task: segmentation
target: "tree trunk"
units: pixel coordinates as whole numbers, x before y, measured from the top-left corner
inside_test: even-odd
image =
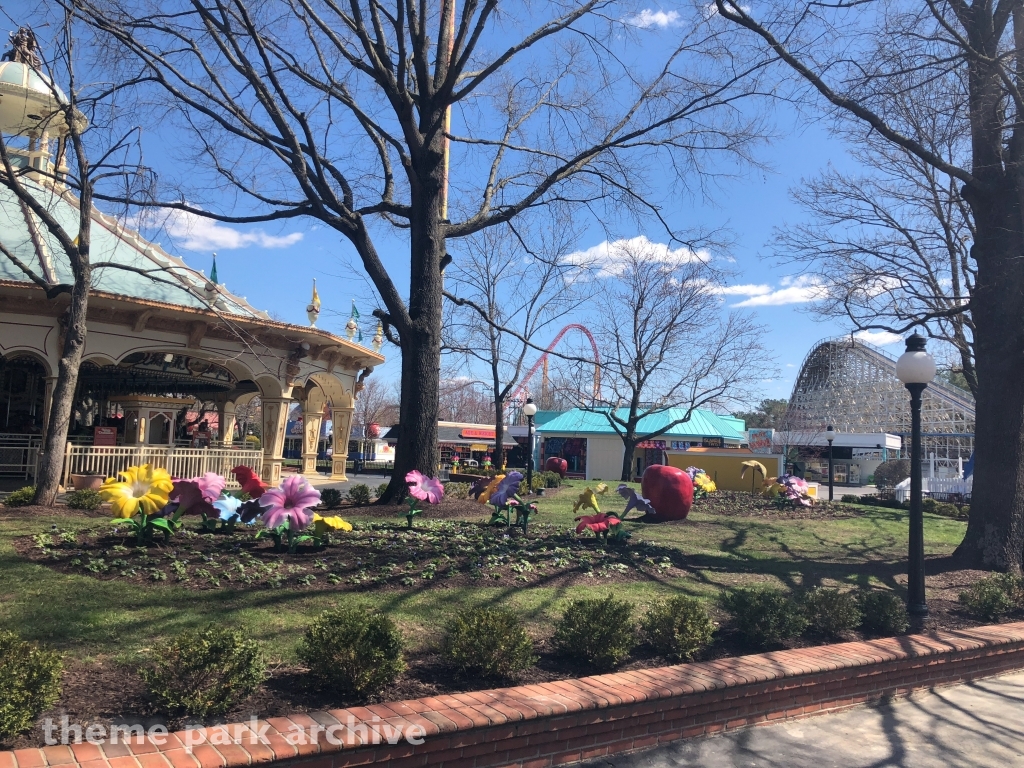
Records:
[[[975,192],[968,197],[975,215],[977,236],[972,250],[977,264],[977,278],[971,309],[976,326],[975,360],[979,389],[976,405],[975,466],[972,500],[967,532],[956,553],[965,566],[1019,571],[1024,553],[1024,391],[1024,327],[1021,320],[1024,315],[1024,247],[1017,191],[1009,181],[1000,188],[982,197]]]
[[[495,470],[500,472],[504,466],[505,462],[505,453],[503,444],[504,438],[503,399],[495,398],[495,438],[492,462]]]
[[[88,302],[91,279],[87,255],[84,270],[84,277],[71,291],[71,301],[66,314],[67,322],[62,353],[59,363],[46,430],[45,440],[41,450],[36,479],[35,503],[51,507],[55,502],[62,474],[65,449],[80,365],[86,339]]]
[[[412,176],[410,230],[411,268],[407,320],[398,323],[402,354],[401,399],[399,429],[393,476],[379,503],[399,503],[406,497],[405,475],[413,469],[435,478],[439,471],[439,452],[437,440],[443,289],[441,262],[446,252],[445,227],[441,208],[444,179],[442,133],[436,132],[432,141],[414,160],[415,172]],[[441,113],[434,118],[440,125]]]
[[[635,438],[635,433],[628,433],[622,437],[624,450],[622,467],[622,471],[620,479],[621,482],[631,482],[633,471],[633,459],[637,442]]]

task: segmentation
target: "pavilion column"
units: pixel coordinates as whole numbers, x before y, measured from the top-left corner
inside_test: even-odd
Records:
[[[317,464],[318,449],[323,417],[323,412],[310,412],[304,411],[304,420],[303,424],[304,430],[302,460],[302,474],[307,475],[315,475],[317,471]]]
[[[223,447],[231,447],[233,442],[233,436],[236,422],[235,411],[235,402],[231,401],[226,401],[218,405],[218,421],[219,437]]]
[[[262,398],[262,435],[264,456],[261,476],[263,480],[271,486],[275,486],[280,483],[283,460],[283,450],[289,407],[292,400],[285,398]]]
[[[348,407],[332,406],[333,430],[332,472],[331,480],[347,481],[346,466],[351,426],[354,407]]]

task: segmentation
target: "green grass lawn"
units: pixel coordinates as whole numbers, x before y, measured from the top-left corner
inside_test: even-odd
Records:
[[[569,587],[524,586],[505,581],[464,587],[429,587],[383,592],[310,591],[300,588],[191,590],[173,583],[127,584],[58,572],[20,556],[13,547],[14,538],[46,532],[54,523],[63,528],[106,527],[105,520],[60,516],[19,517],[0,508],[0,625],[86,660],[103,655],[130,662],[158,639],[185,628],[213,623],[239,627],[265,644],[269,657],[293,662],[295,646],[308,619],[316,613],[344,601],[372,605],[390,613],[401,623],[414,647],[429,645],[446,616],[463,605],[498,604],[520,611],[537,634],[544,636],[569,599],[615,592],[639,605],[679,592],[709,597],[739,583],[768,582],[793,588],[823,584],[895,587],[895,576],[905,571],[907,516],[903,511],[860,506],[862,516],[821,520],[730,517],[703,512],[699,501],[685,523],[634,526],[633,542],[646,541],[676,548],[684,555],[687,569],[683,576],[619,583],[595,575],[590,583]],[[962,538],[964,522],[925,514],[925,545],[929,555],[949,555]],[[538,499],[541,512],[536,521],[573,526],[572,501],[584,484]],[[601,501],[605,511],[622,510],[621,499],[612,492]],[[362,517],[346,510],[345,517],[356,523]]]

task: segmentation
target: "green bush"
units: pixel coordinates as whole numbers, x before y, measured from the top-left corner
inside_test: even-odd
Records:
[[[467,499],[470,491],[471,487],[468,483],[454,482],[447,482],[443,484],[445,497],[456,499]]]
[[[365,697],[379,693],[396,679],[406,668],[403,658],[403,639],[397,627],[389,617],[354,606],[347,606],[322,613],[308,627],[298,650],[299,659],[309,668],[311,679],[315,686],[329,689],[343,696]]]
[[[326,509],[336,509],[340,504],[342,500],[342,492],[338,489],[332,488],[328,488],[321,491],[320,504]]]
[[[604,599],[584,599],[571,601],[562,617],[557,621],[553,640],[555,647],[564,655],[584,661],[600,669],[610,669],[621,664],[635,645],[636,627],[632,617],[632,606],[629,601],[616,599],[610,594]]]
[[[799,635],[807,627],[807,620],[800,606],[783,590],[767,587],[737,588],[723,597],[723,607],[732,614],[736,628],[749,643],[757,647],[765,647]]]
[[[381,498],[384,494],[389,486],[389,482],[383,482],[376,487],[375,494],[376,498]]]
[[[89,511],[94,510],[100,507],[103,501],[98,491],[90,489],[72,491],[65,496],[65,502],[66,506],[72,509],[88,510]]]
[[[833,589],[819,587],[808,592],[803,597],[803,606],[810,627],[818,633],[834,637],[842,632],[859,626],[862,617],[856,596],[853,592],[843,592]]]
[[[703,602],[695,597],[677,596],[654,606],[648,611],[641,622],[641,628],[648,642],[663,656],[681,660],[690,660],[711,642],[715,627]]]
[[[498,608],[471,608],[460,613],[447,622],[442,647],[442,653],[450,664],[463,674],[476,674],[483,677],[507,679],[513,678],[517,673],[532,666],[538,658],[533,653],[533,643],[517,616],[509,610]]]
[[[551,471],[544,471],[541,475],[544,482],[544,487],[549,488],[559,488],[563,480],[557,472]]]
[[[371,501],[371,490],[368,485],[359,483],[351,486],[347,492],[347,499],[352,503],[358,506],[368,505]]]
[[[33,486],[28,486],[17,490],[9,494],[3,502],[4,506],[11,507],[21,507],[31,505],[35,496],[36,488]]]
[[[245,448],[248,450],[260,450],[262,446],[259,438],[254,435],[248,435],[245,439]]]
[[[9,741],[20,733],[30,730],[38,716],[56,702],[60,696],[63,667],[62,657],[59,653],[42,649],[31,643],[23,641],[11,632],[0,631],[0,741]]]
[[[902,600],[893,593],[884,591],[868,591],[860,594],[858,601],[862,616],[861,626],[865,631],[886,636],[902,634],[908,629],[909,622],[905,606]]]
[[[241,632],[211,625],[203,629],[187,629],[153,650],[151,666],[141,670],[141,675],[150,692],[167,711],[201,717],[221,715],[250,696],[266,678],[266,663],[257,642],[248,638]]]
[[[994,621],[1015,607],[1015,593],[1017,589],[1013,579],[1004,575],[997,575],[984,578],[972,584],[959,595],[958,601],[967,612],[980,619],[987,621]]]
[[[856,495],[852,494],[843,494],[839,500],[843,503],[860,503],[860,497]]]
[[[892,488],[910,476],[910,463],[909,459],[890,459],[879,464],[874,473],[875,485],[879,488]]]

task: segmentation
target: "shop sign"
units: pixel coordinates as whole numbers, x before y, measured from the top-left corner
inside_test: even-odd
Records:
[[[489,450],[490,446],[486,444],[471,444],[469,449],[473,452],[480,452]]]
[[[752,453],[759,454],[771,454],[773,441],[773,429],[750,429],[748,432],[748,446]]]
[[[671,441],[671,450],[679,450],[686,451],[690,449],[691,443],[687,441]]]
[[[466,428],[461,430],[460,436],[464,439],[476,439],[493,440],[496,438],[496,434],[495,430],[480,429],[472,428]]]
[[[93,446],[116,446],[117,431],[116,427],[94,427],[94,439]]]
[[[637,447],[643,449],[650,449],[665,450],[666,446],[666,442],[663,440],[647,440],[638,442]]]
[[[702,437],[701,446],[705,448],[724,448],[724,438],[720,437]]]

